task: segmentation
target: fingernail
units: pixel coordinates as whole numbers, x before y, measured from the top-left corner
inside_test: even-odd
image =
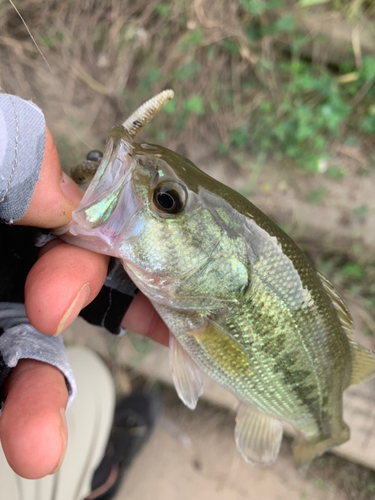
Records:
[[[60,409],[61,420],[60,431],[62,439],[62,451],[59,458],[58,462],[54,469],[50,474],[51,475],[57,473],[61,466],[63,462],[65,455],[66,452],[67,438],[68,431],[66,417],[64,408]]]
[[[78,187],[70,177],[64,172],[62,174],[62,178],[60,184],[61,189],[65,197],[75,205],[78,205],[81,200],[82,196],[82,193]]]
[[[58,336],[78,315],[81,310],[85,305],[89,297],[91,289],[89,283],[85,283],[82,287],[61,319],[58,325],[56,332],[53,336]]]

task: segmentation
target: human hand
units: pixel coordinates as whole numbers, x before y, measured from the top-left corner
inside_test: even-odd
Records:
[[[0,436],[4,452],[11,466],[18,475],[31,479],[39,478],[54,472],[61,463],[65,452],[67,437],[67,430],[64,415],[68,397],[64,376],[57,368],[37,361],[24,359],[20,361],[7,381],[5,406],[0,419]],[[36,329],[47,334],[56,334],[73,322],[80,310],[93,300],[102,287],[107,273],[108,257],[55,240],[51,242],[42,249],[39,259],[30,271],[25,286],[25,306],[29,320]],[[71,219],[71,214],[83,196],[78,188],[61,170],[57,152],[51,135],[47,129],[45,150],[40,175],[41,180],[37,182],[28,210],[16,224],[50,228],[66,225]],[[146,297],[138,293],[126,313],[122,323],[123,327],[150,337],[164,344],[168,345],[168,330]]]

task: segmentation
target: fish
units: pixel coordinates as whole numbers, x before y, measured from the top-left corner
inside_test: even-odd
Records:
[[[134,283],[150,300],[170,330],[170,362],[174,383],[179,397],[192,410],[203,392],[205,374],[209,376],[238,398],[239,404],[234,431],[237,448],[247,463],[270,465],[277,459],[283,434],[283,422],[289,423],[296,432],[293,450],[296,467],[302,468],[330,448],[346,442],[350,437],[350,431],[343,418],[343,391],[375,374],[375,355],[353,340],[353,323],[348,308],[331,283],[316,270],[290,237],[248,199],[204,173],[188,159],[164,147],[135,140],[137,134],[174,95],[168,89],[145,103],[122,125],[115,126],[109,133],[103,158],[97,161],[96,172],[70,224],[59,230],[58,235],[70,243],[118,258]]]

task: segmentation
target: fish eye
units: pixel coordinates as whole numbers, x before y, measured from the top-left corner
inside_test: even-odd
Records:
[[[180,184],[176,183],[164,183],[161,185],[157,186],[155,190],[153,195],[154,203],[157,209],[165,213],[170,214],[176,214],[182,211],[185,206],[187,197],[185,189]]]
[[[97,150],[92,150],[87,154],[86,158],[88,161],[92,161],[95,162],[101,160],[103,156],[103,154],[101,151]]]

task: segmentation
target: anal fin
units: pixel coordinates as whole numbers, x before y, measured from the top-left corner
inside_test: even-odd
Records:
[[[283,432],[282,422],[265,414],[241,404],[236,418],[235,435],[236,444],[239,451],[246,462],[255,464],[270,465],[276,460],[280,448]]]
[[[174,384],[177,392],[180,398],[189,409],[194,409],[201,394],[202,396],[204,384],[204,376],[200,369],[191,357],[174,336],[171,332],[170,335],[169,349],[170,357],[170,362]]]

